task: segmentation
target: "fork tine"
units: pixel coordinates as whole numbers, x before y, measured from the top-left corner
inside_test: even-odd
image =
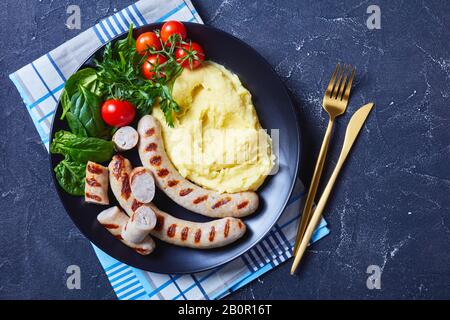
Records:
[[[345,64],[344,64],[339,73],[339,76],[333,91],[330,97],[336,99],[339,89],[342,84],[341,82],[343,74],[345,70]]]
[[[337,99],[342,100],[342,98],[345,86],[346,86],[346,82],[351,70],[351,66],[349,65],[347,65],[344,72],[344,77],[341,84],[339,91],[337,94]]]
[[[348,100],[349,98],[352,85],[352,82],[355,76],[356,71],[355,66],[352,71],[351,77],[350,78],[345,90],[344,94],[342,98],[342,100]]]
[[[326,96],[330,96],[333,89],[337,73],[338,73],[340,66],[340,64],[338,63],[333,73],[326,90]]]

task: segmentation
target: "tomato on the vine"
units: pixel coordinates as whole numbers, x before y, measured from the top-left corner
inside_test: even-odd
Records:
[[[178,47],[175,52],[175,56],[177,61],[182,67],[186,68],[190,68],[191,70],[195,69],[201,65],[205,58],[205,55],[202,47],[198,43],[194,42],[189,42],[191,43],[181,45],[181,47]]]
[[[161,50],[162,46],[160,40],[157,35],[153,32],[145,32],[138,37],[136,41],[136,50],[138,54],[143,56],[147,53],[149,48],[153,48],[155,50]]]
[[[134,106],[130,102],[113,99],[109,99],[104,102],[101,109],[101,113],[102,117],[106,124],[116,127],[120,127],[128,125],[134,120],[136,114],[136,110]]]
[[[156,55],[150,55],[143,64],[142,67],[141,71],[143,76],[147,79],[152,79],[156,76],[159,77],[163,77],[164,75],[162,71],[163,67],[160,66],[165,63],[167,59],[164,55],[158,54],[154,54]]]
[[[160,33],[161,38],[164,43],[167,43],[167,41],[170,37],[171,36],[175,34],[178,34],[181,39],[182,40],[186,39],[187,32],[185,27],[181,22],[177,21],[167,21],[162,27]]]

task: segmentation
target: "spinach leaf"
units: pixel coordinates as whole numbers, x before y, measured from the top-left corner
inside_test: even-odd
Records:
[[[114,150],[112,142],[98,138],[90,137],[80,137],[68,131],[61,130],[56,133],[54,138],[50,147],[50,152],[64,155],[71,160],[81,163],[86,163],[87,161],[102,162],[109,161],[112,157]]]
[[[56,178],[60,186],[68,193],[75,196],[83,196],[85,188],[85,179],[86,163],[81,163],[75,162],[67,158],[66,158],[57,165],[54,169],[56,176]]]
[[[112,142],[98,138],[88,137],[81,137],[69,131],[57,131],[50,147],[50,152],[64,155],[65,159],[60,162],[54,169],[58,183],[65,191],[72,195],[79,196],[84,195],[86,161],[103,162],[111,159],[114,151]],[[70,117],[68,113],[68,119]]]
[[[70,97],[77,91],[79,86],[82,85],[90,91],[100,95],[99,86],[97,79],[97,71],[92,68],[87,68],[79,70],[75,73],[66,81],[64,89]]]
[[[64,92],[61,95],[61,103],[63,110],[62,114],[60,118],[62,120],[64,119],[68,111],[69,109],[70,111],[70,99],[66,91],[62,91]]]
[[[70,102],[72,97],[78,89],[79,85],[83,86],[90,91],[98,95],[101,95],[100,84],[98,80],[97,73],[96,69],[90,68],[85,68],[75,73],[66,81],[65,85],[64,90],[61,96],[61,102],[63,109],[63,113],[60,119],[64,119],[66,112],[70,110]]]
[[[68,111],[66,115],[67,122],[72,132],[76,135],[82,137],[88,137],[88,134],[85,128],[81,122],[72,112]]]
[[[111,138],[111,132],[103,120],[100,113],[100,97],[86,89],[84,86],[79,86],[78,91],[76,91],[72,97],[70,104],[70,110],[66,112],[69,126],[72,132],[77,135],[95,137],[107,139]]]

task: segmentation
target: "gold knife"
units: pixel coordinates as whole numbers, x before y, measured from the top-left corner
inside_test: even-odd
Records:
[[[337,177],[348,155],[350,150],[356,139],[365,121],[373,106],[373,103],[368,103],[356,111],[350,120],[346,130],[343,146],[336,166],[322,194],[303,237],[297,251],[291,270],[291,275],[294,274],[304,253],[314,231],[321,217],[327,201],[331,192]]]

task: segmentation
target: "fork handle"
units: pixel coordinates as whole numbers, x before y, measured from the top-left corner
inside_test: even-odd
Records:
[[[312,207],[318,187],[322,173],[324,164],[326,157],[333,127],[334,125],[334,117],[330,117],[329,121],[324,137],[320,151],[318,157],[313,175],[311,182],[310,187],[306,200],[301,218],[300,225],[297,232],[294,250],[294,256],[296,255],[302,238],[305,232],[312,215]]]
[[[335,168],[326,186],[314,212],[311,218],[311,220],[307,228],[299,246],[291,269],[291,275],[294,274],[310,240],[315,229],[321,218],[322,214],[335,182],[338,175],[348,154],[348,150],[347,152],[343,152],[339,158]]]

